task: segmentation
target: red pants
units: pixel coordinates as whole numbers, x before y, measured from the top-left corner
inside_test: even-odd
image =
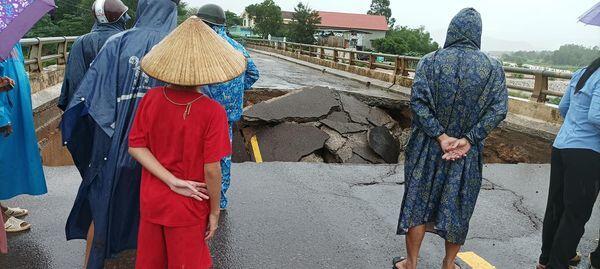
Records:
[[[168,227],[148,222],[142,218],[140,222],[136,263],[136,269],[207,269],[212,266],[212,262],[209,248],[204,239],[206,228],[206,224],[194,226],[180,227]]]

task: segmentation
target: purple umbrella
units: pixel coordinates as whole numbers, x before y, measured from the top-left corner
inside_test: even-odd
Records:
[[[4,59],[8,58],[11,51],[14,46],[33,26],[41,18],[48,12],[56,7],[54,0],[0,0],[0,59]]]
[[[579,21],[580,21],[586,24],[600,26],[600,2],[596,4],[596,5],[579,17]]]

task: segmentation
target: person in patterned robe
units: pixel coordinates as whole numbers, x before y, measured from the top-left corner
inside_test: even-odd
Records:
[[[394,266],[401,269],[416,268],[419,250],[425,231],[434,233],[446,240],[446,253],[442,268],[447,269],[456,269],[455,259],[461,245],[465,243],[469,228],[469,222],[474,209],[482,181],[483,155],[483,141],[488,135],[507,115],[508,92],[505,83],[505,75],[501,63],[480,51],[482,27],[481,15],[474,9],[468,8],[459,12],[450,23],[444,48],[424,56],[418,64],[411,95],[411,105],[413,120],[412,132],[406,151],[405,175],[406,185],[399,218],[397,233],[406,236],[408,258],[394,258]],[[457,151],[461,158],[449,157]]]

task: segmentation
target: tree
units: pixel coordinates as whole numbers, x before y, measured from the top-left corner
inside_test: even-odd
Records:
[[[289,38],[294,42],[308,44],[314,44],[315,42],[314,34],[316,30],[316,26],[320,24],[321,20],[319,12],[311,9],[306,5],[300,2],[295,8],[295,12],[293,16],[293,20],[289,26]]]
[[[91,8],[94,0],[71,0],[67,1],[56,1],[58,7],[53,14],[44,16],[26,35],[26,37],[41,37],[64,36],[77,36],[89,33],[95,21]],[[180,23],[193,14],[196,14],[197,10],[193,8],[189,8],[186,2],[181,2],[178,7],[178,22]],[[137,4],[138,0],[122,0],[130,9],[126,12],[133,18],[128,23],[127,28],[131,28],[135,22]]]
[[[379,52],[383,53],[413,56],[421,56],[438,49],[439,47],[438,43],[433,41],[429,33],[425,29],[424,27],[416,28],[415,29],[402,26],[388,31],[385,38],[373,40],[372,43],[375,49]]]
[[[392,16],[392,12],[390,6],[390,0],[372,0],[372,2],[368,14],[373,15],[378,15],[385,16],[387,21],[390,28],[393,28],[396,21]]]
[[[283,20],[281,12],[281,8],[275,4],[274,0],[266,0],[259,4],[254,4],[246,7],[245,11],[249,14],[250,18],[254,20],[255,24],[253,31],[265,38],[269,35],[277,35],[281,33],[283,22]]]
[[[226,23],[227,27],[236,26],[242,25],[244,20],[235,13],[228,10],[226,12]]]

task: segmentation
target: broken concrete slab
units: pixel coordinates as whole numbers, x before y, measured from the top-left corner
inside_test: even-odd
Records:
[[[368,143],[371,149],[381,157],[388,163],[398,163],[399,150],[398,141],[395,139],[387,128],[383,126],[379,126],[374,128],[369,131],[368,136]]]
[[[341,112],[335,111],[330,114],[326,119],[321,120],[322,123],[334,130],[342,134],[354,133],[368,131],[368,126],[353,122],[350,122],[350,120],[345,112]]]
[[[377,107],[372,107],[367,117],[367,120],[372,124],[376,126],[384,126],[393,123],[394,121],[391,116],[381,109]]]
[[[371,108],[367,105],[356,98],[355,97],[343,94],[340,94],[340,99],[342,106],[343,110],[347,112],[353,122],[364,124],[369,124],[367,118],[370,112]]]
[[[329,135],[329,137],[325,144],[326,149],[333,153],[337,152],[346,142],[348,140],[345,138],[340,134],[336,131],[328,127],[324,126],[320,129]]]
[[[379,164],[386,162],[380,157],[369,147],[367,139],[367,132],[362,133],[358,133],[349,135],[349,141],[345,144],[351,147],[353,152],[357,154],[364,159],[372,163]]]
[[[335,108],[339,108],[340,104],[338,98],[339,94],[333,89],[322,87],[313,87],[292,92],[288,94],[262,102],[246,108],[244,112],[244,120],[249,123],[254,122],[265,122],[276,123],[293,121],[296,122],[307,122],[316,121],[325,117]]]
[[[302,125],[294,123],[283,123],[272,127],[264,128],[257,132],[257,136],[263,161],[274,161],[295,162],[300,160],[304,157],[324,147],[326,141],[329,137],[325,132],[315,127]]]

